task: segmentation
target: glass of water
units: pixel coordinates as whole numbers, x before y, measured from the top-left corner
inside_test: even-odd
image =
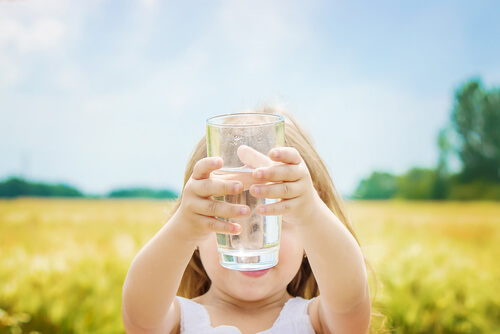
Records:
[[[280,244],[282,216],[263,216],[257,213],[256,209],[259,205],[274,203],[279,201],[275,199],[257,198],[250,195],[249,191],[250,185],[258,183],[252,176],[252,171],[256,168],[270,166],[275,163],[268,158],[271,149],[284,146],[284,119],[281,115],[258,113],[237,113],[217,116],[207,119],[207,156],[212,157],[221,157],[224,163],[222,168],[212,173],[219,177],[232,180],[237,180],[243,183],[244,190],[241,194],[216,197],[214,199],[236,204],[244,204],[250,206],[251,212],[248,217],[242,218],[221,219],[242,225],[242,229],[240,235],[233,235],[217,233],[217,244],[221,265],[229,269],[246,271],[267,269],[277,264]]]

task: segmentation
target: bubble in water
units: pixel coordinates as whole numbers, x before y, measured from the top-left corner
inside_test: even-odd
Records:
[[[260,226],[258,224],[254,224],[252,225],[252,229],[251,233],[256,233],[260,231]]]

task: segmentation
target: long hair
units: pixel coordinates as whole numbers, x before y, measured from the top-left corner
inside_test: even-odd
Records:
[[[336,189],[324,163],[314,148],[309,138],[292,116],[283,110],[273,107],[264,107],[252,112],[261,113],[270,113],[283,115],[285,119],[285,146],[297,149],[308,167],[315,189],[322,200],[346,227],[359,244],[353,228],[347,216],[343,201]],[[204,294],[210,289],[211,282],[201,262],[199,251],[196,249],[183,275],[178,291],[178,295],[191,299]],[[287,287],[288,293],[295,297],[299,296],[308,299],[318,296],[319,292],[318,286],[307,257],[304,257],[299,270]],[[204,136],[197,144],[187,165],[184,180],[184,186],[191,176],[195,164],[201,159],[207,156],[206,147],[206,140]],[[173,209],[173,213],[178,209],[182,195]]]

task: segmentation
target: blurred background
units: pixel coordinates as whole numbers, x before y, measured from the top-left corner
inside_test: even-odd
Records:
[[[292,113],[311,135],[349,209],[364,251],[376,274],[371,278],[374,295],[374,332],[415,333],[500,333],[500,271],[496,263],[500,253],[500,25],[500,3],[493,1],[380,1],[224,1],[94,0],[80,1],[48,0],[0,0],[0,333],[121,333],[121,285],[133,256],[165,222],[172,202],[181,191],[185,165],[196,142],[205,134],[205,120],[212,115],[248,110],[264,105],[280,105]]]

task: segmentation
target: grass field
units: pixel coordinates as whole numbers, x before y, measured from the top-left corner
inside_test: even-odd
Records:
[[[0,333],[123,333],[120,313],[122,284],[129,265],[135,254],[164,223],[170,207],[169,202],[155,201],[62,200],[21,199],[17,200],[0,201]],[[377,276],[371,283],[374,297],[374,314],[372,322],[375,331],[383,324],[384,331],[394,333],[500,333],[500,207],[500,203],[360,202],[351,202],[348,207],[364,251]]]

